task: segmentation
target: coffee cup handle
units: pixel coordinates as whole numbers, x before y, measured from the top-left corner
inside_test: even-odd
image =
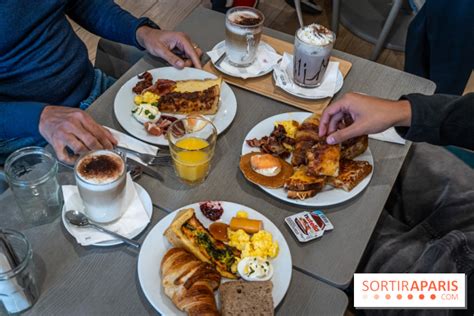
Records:
[[[246,60],[250,54],[251,48],[252,47],[255,45],[255,38],[254,34],[250,33],[246,34],[247,49],[246,54]]]

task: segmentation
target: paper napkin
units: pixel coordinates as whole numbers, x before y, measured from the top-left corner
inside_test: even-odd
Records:
[[[150,221],[150,219],[137,193],[136,188],[129,174],[127,174],[126,192],[124,196],[124,200],[129,202],[124,205],[125,209],[121,218],[114,222],[109,224],[98,224],[107,229],[127,237],[136,235],[146,227]],[[78,243],[84,246],[87,246],[101,242],[115,240],[115,238],[109,235],[92,228],[82,227],[78,227],[71,224],[65,218],[64,220],[68,230],[75,238]],[[62,188],[64,199],[64,204],[65,211],[70,210],[77,210],[84,213],[84,206],[77,187],[73,185],[64,185]]]
[[[400,135],[396,132],[395,128],[392,127],[380,133],[374,134],[370,134],[369,137],[380,141],[390,142],[404,145],[406,142],[406,140],[399,136]]]
[[[148,144],[130,136],[111,128],[104,126],[108,129],[117,140],[119,145],[142,153],[148,153],[146,154],[156,155],[159,150],[159,147]],[[130,154],[127,154],[127,157],[134,159],[138,162],[142,163],[140,159],[134,155]]]
[[[236,67],[229,64],[227,57],[221,62],[219,66],[224,70],[229,73],[244,79],[255,76],[275,66],[281,58],[282,56],[268,49],[267,45],[259,45],[257,52],[257,57],[255,62],[251,65],[247,67]],[[214,64],[222,55],[225,51],[225,45],[219,45],[217,48],[207,53]]]
[[[274,69],[276,80],[276,85],[283,89],[291,92],[292,93],[302,95],[306,97],[318,99],[319,98],[332,97],[336,92],[336,85],[339,66],[339,62],[329,62],[327,69],[322,82],[320,86],[316,88],[303,88],[294,83],[293,78],[293,55],[286,53],[284,53],[282,60]]]
[[[119,145],[125,147],[141,152],[155,155],[158,151],[159,147],[151,145],[137,139],[126,134],[111,128],[104,126],[108,129],[117,140]]]

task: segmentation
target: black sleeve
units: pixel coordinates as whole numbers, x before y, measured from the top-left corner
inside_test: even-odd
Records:
[[[429,96],[418,94],[410,94],[402,97],[410,102],[412,112],[411,127],[397,127],[396,130],[402,137],[415,142],[426,142],[437,145],[454,145],[474,150],[474,92],[463,96],[446,95],[440,94]]]

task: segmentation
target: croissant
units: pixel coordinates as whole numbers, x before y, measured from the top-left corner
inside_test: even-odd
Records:
[[[296,143],[291,162],[293,166],[298,166],[306,164],[306,152],[315,144],[323,139],[319,137],[319,127],[320,123],[319,118],[319,114],[312,114],[310,117],[306,118],[298,128],[295,134],[295,139]]]
[[[166,295],[170,298],[177,308],[185,312],[189,315],[219,315],[216,304],[214,292],[220,286],[221,276],[214,267],[207,263],[201,261],[192,254],[181,248],[173,248],[167,251],[161,262],[162,283]]]

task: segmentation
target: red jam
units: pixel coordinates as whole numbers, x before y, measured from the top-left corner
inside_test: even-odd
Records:
[[[200,209],[203,215],[207,218],[212,221],[215,221],[219,219],[222,215],[224,210],[223,209],[220,202],[216,201],[206,201],[208,202],[204,202],[200,203]]]

